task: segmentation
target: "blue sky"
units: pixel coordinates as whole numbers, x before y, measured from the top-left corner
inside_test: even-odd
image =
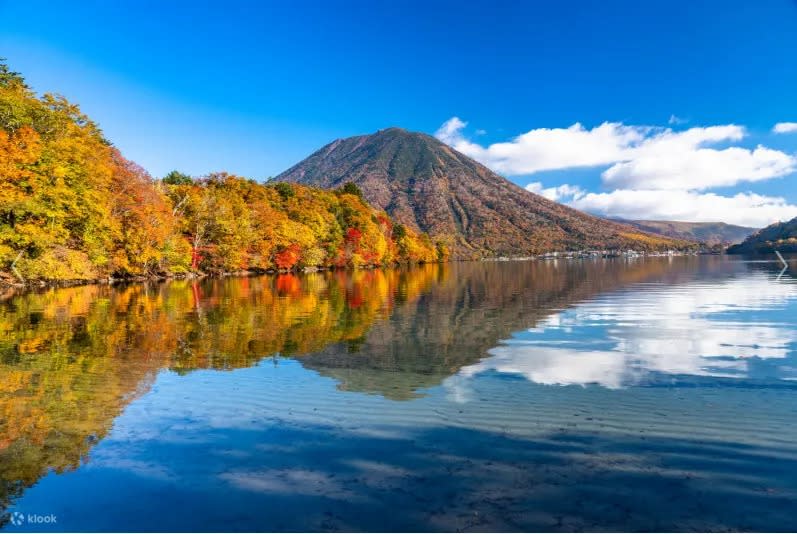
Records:
[[[683,150],[765,147],[792,158],[797,151],[797,133],[772,133],[775,123],[797,122],[797,1],[787,0],[700,2],[495,2],[153,2],[21,2],[0,0],[0,54],[39,91],[55,91],[80,104],[124,153],[158,177],[174,167],[195,175],[222,169],[259,179],[277,174],[330,140],[395,125],[432,134],[455,116],[465,123],[448,142],[468,142],[480,159],[517,183],[569,203],[600,213],[627,216],[642,199],[596,198],[617,191],[652,191],[638,169],[626,181],[608,181],[604,174],[615,165],[643,167],[655,158],[680,158],[678,151],[649,150],[644,161],[636,162],[638,145],[670,128],[676,133],[695,128],[736,125],[744,129]],[[632,128],[655,127],[663,130],[635,130],[642,138],[623,148],[615,160],[594,164],[564,157],[557,168],[526,172],[528,166],[500,162],[479,152],[533,130],[553,135],[578,123],[588,132],[606,122]],[[754,209],[735,222],[764,221],[769,205],[774,218],[797,214],[797,179],[784,158],[752,153],[718,163],[749,170],[685,190],[695,197],[710,194],[728,198],[747,192],[782,202],[741,199],[743,209]],[[731,203],[719,214],[707,209],[711,198],[696,201],[691,218],[734,215]],[[563,196],[552,189],[565,184],[582,192]],[[682,213],[645,207],[659,217]],[[680,169],[677,181],[695,168]],[[581,149],[564,138],[572,153]]]

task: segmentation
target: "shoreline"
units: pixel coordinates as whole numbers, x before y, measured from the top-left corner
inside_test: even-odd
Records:
[[[704,255],[728,255],[724,252],[718,253],[694,251],[639,252],[635,251],[572,251],[570,252],[551,252],[538,255],[520,256],[501,256],[481,258],[452,258],[442,262],[399,263],[388,265],[372,265],[357,267],[307,267],[299,269],[261,269],[224,272],[163,274],[146,276],[142,275],[88,279],[38,279],[19,282],[10,277],[0,279],[0,290],[16,289],[26,291],[41,289],[51,289],[91,285],[118,285],[153,282],[165,282],[175,280],[199,280],[208,278],[251,277],[269,275],[306,274],[322,272],[385,269],[437,263],[472,262],[470,261],[485,262],[529,261],[603,259],[691,256]]]
[[[305,274],[338,271],[372,270],[440,263],[446,262],[422,262],[413,264],[399,263],[388,265],[372,265],[356,267],[307,267],[299,269],[262,269],[204,273],[184,273],[151,275],[147,276],[141,275],[87,279],[32,279],[24,282],[16,281],[9,281],[13,278],[0,279],[0,290],[16,289],[23,290],[50,289],[94,285],[106,285],[110,286],[152,282],[165,282],[175,280],[186,280],[219,279],[230,277],[244,278],[270,275]],[[464,260],[448,260],[452,261],[466,261]]]

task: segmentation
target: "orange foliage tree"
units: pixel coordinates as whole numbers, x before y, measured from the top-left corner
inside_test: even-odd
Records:
[[[261,183],[225,173],[213,173],[197,180],[173,170],[162,180],[153,179],[145,170],[127,159],[104,138],[98,126],[64,98],[46,94],[38,98],[20,76],[0,61],[0,276],[11,277],[12,266],[27,279],[94,279],[103,277],[169,275],[189,272],[229,272],[241,270],[288,270],[306,267],[363,267],[401,263],[438,261],[441,255],[429,238],[405,228],[399,237],[390,218],[366,204],[361,191],[351,183],[334,192],[284,183]]]

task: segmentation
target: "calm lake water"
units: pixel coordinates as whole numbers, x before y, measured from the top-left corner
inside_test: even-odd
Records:
[[[0,522],[7,531],[127,531],[546,530],[793,530],[797,528],[797,279],[773,263],[748,263],[720,256],[572,261],[473,263],[425,266],[414,269],[175,282],[114,287],[87,286],[0,297]]]

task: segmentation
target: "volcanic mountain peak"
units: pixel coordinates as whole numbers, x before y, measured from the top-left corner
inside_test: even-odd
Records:
[[[598,218],[554,202],[525,190],[493,172],[486,167],[429,135],[392,127],[368,134],[333,141],[275,179],[334,189],[350,181],[359,186],[368,201],[404,224],[428,233],[434,238],[447,244],[458,257],[533,254],[548,251],[618,248],[647,249],[685,246],[683,242],[649,234],[623,224]]]

